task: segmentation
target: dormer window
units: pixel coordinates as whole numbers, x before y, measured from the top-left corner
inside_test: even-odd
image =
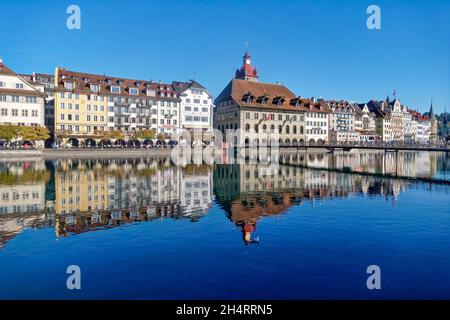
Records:
[[[69,90],[73,90],[74,86],[74,83],[72,82],[65,82],[65,88]]]
[[[256,100],[257,103],[263,104],[267,104],[268,98],[268,96],[266,95],[264,95],[259,97]]]
[[[90,85],[91,91],[96,92],[100,91],[99,90],[99,85],[95,84],[92,84]]]
[[[252,103],[254,99],[254,96],[249,92],[245,94],[244,95],[242,99],[242,101],[246,102],[247,103]]]
[[[121,86],[122,84],[123,86],[123,81],[121,80],[117,80],[117,84]]]
[[[111,86],[111,93],[120,93],[121,91],[119,86]]]
[[[130,94],[133,95],[138,95],[138,89],[136,88],[130,88],[129,91]]]
[[[154,97],[156,93],[155,90],[149,89],[147,89],[147,96],[150,96]]]
[[[138,87],[142,86],[141,85],[141,82],[135,82],[135,86]]]
[[[273,104],[277,105],[278,106],[284,105],[282,104],[286,101],[285,100],[283,97],[279,96],[275,97],[273,100]]]

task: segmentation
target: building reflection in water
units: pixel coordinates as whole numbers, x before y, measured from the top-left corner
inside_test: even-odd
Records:
[[[45,162],[41,159],[30,160],[0,161],[0,246],[27,228],[54,227],[57,237],[110,228],[130,223],[169,218],[197,221],[207,214],[215,198],[230,220],[241,230],[245,245],[259,243],[256,231],[258,221],[264,217],[281,215],[293,206],[317,199],[331,199],[357,193],[367,196],[383,196],[395,205],[395,199],[406,188],[420,187],[410,181],[402,179],[388,179],[375,176],[358,175],[336,172],[337,168],[351,168],[351,172],[388,173],[396,166],[400,175],[434,177],[437,171],[447,173],[447,157],[428,153],[403,153],[395,165],[394,154],[366,153],[334,154],[317,153],[315,154],[283,155],[282,162],[296,165],[282,164],[274,170],[261,165],[188,165],[180,167],[172,166],[168,158],[149,158],[98,160],[76,160],[70,159]],[[305,167],[312,167],[325,170],[310,169]],[[430,188],[439,187],[430,183]]]

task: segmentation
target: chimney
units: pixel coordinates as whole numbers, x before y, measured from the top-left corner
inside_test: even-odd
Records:
[[[314,103],[318,102],[317,101],[315,97],[311,97],[311,101]]]

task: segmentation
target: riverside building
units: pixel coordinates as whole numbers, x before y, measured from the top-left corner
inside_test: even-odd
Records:
[[[37,126],[41,127],[44,126],[44,101],[45,95],[28,81],[7,67],[0,57],[0,125]]]
[[[243,66],[236,71],[235,78],[231,80],[215,100],[214,127],[222,132],[224,140],[227,130],[239,130],[239,134],[235,134],[231,142],[236,145],[267,145],[277,138],[280,145],[291,145],[304,144],[307,138],[306,125],[307,112],[311,115],[321,113],[321,105],[297,96],[284,85],[259,82],[259,76],[257,70],[251,64],[251,55],[247,51],[243,58]]]

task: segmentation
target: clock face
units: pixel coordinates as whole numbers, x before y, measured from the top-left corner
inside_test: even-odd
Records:
[[[246,64],[250,64],[251,63],[250,59],[246,59]]]

